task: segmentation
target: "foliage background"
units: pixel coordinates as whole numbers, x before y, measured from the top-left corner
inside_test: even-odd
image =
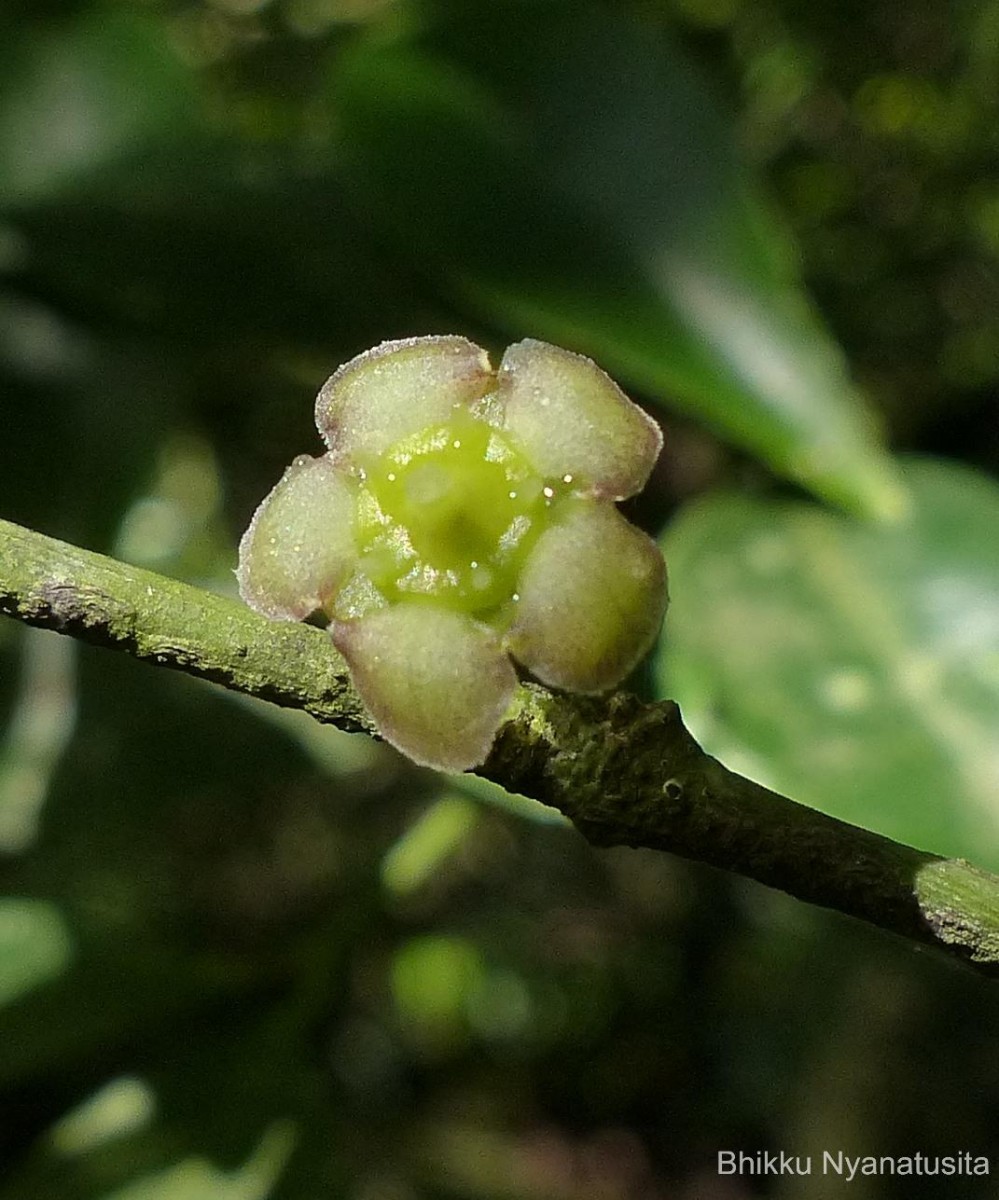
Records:
[[[295,454],[315,448],[310,397],[338,362],[386,337],[455,330],[495,348],[531,334],[590,351],[664,421],[668,451],[633,516],[664,537],[675,596],[662,649],[635,687],[676,696],[709,750],[792,795],[920,845],[999,866],[995,729],[999,700],[999,418],[999,172],[996,165],[999,5],[798,4],[785,0],[646,0],[620,5],[299,0],[132,3],[7,3],[0,18],[0,506],[2,516],[210,587],[230,590],[235,543],[256,503]],[[993,988],[920,951],[750,884],[658,854],[594,851],[545,811],[470,781],[420,773],[380,746],[8,622],[0,626],[0,1199],[293,1198],[547,1200],[830,1195],[825,1179],[719,1179],[717,1149],[998,1155],[999,1046]],[[877,1179],[850,1184],[856,1197],[992,1196],[992,1181]]]

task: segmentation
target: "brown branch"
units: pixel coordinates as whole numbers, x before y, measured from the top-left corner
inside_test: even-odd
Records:
[[[862,919],[891,932],[938,947],[990,974],[999,974],[999,879],[961,860],[939,858],[818,813],[727,770],[700,748],[685,728],[675,703],[644,704],[624,692],[601,698],[572,697],[525,684],[481,774],[511,790],[537,799],[564,812],[592,844],[652,847],[733,871],[806,900]],[[374,730],[327,635],[311,626],[269,622],[240,603],[0,521],[0,613],[210,680],[231,689],[311,713],[316,719],[353,731]]]

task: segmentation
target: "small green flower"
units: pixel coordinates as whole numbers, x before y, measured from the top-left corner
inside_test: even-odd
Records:
[[[590,359],[532,339],[509,346],[496,373],[483,350],[459,336],[388,341],[343,365],[327,382],[316,401],[316,424],[329,449],[322,457],[299,456],[259,507],[240,545],[239,585],[245,602],[275,620],[300,620],[322,610],[359,693],[384,737],[416,762],[452,772],[484,762],[517,685],[511,656],[549,686],[585,692],[600,692],[618,684],[648,650],[658,631],[666,605],[665,563],[653,541],[625,521],[613,505],[642,488],[661,449],[660,429]]]

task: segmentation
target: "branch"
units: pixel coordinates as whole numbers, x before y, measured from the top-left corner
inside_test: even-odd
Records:
[[[809,809],[727,770],[699,747],[684,726],[676,703],[644,704],[624,692],[601,698],[566,696],[529,683],[519,690],[513,715],[502,728],[493,751],[480,773],[505,787],[562,810],[593,845],[648,846],[733,871],[805,900],[865,920],[883,929],[942,949],[989,974],[999,975],[999,879],[965,862],[924,853]],[[270,622],[240,603],[0,521],[0,613],[130,654],[311,715],[348,731],[374,730],[348,679],[345,665],[322,630],[307,625]]]

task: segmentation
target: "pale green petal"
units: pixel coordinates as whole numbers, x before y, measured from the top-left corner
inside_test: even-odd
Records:
[[[460,336],[427,336],[383,343],[342,365],[326,383],[317,397],[315,417],[319,431],[336,458],[363,460],[377,456],[401,440],[428,428],[447,424],[457,407],[469,407],[493,385],[494,377],[485,351]]]
[[[259,506],[240,544],[237,576],[241,596],[247,604],[273,619],[300,620],[326,605],[352,567],[356,556],[353,538],[355,503],[354,482],[337,470],[328,456],[313,458],[302,455],[289,466],[280,481]]]
[[[570,506],[564,519],[544,532],[529,555],[518,585],[517,613],[504,641],[511,653],[540,680],[550,686],[595,693],[615,686],[633,669],[655,641],[666,606],[666,572],[662,557],[653,540],[626,522],[610,504],[582,500]]]
[[[615,383],[590,359],[544,342],[528,339],[508,347],[498,371],[499,397],[505,404],[505,425],[539,474],[602,497],[617,500],[636,494],[644,486],[661,449],[662,435],[656,422],[627,398]]]
[[[334,643],[348,662],[354,684],[384,738],[416,763],[454,773],[483,763],[517,685],[516,673],[494,634],[468,616],[428,604],[403,603],[355,621],[335,622],[330,627]]]

